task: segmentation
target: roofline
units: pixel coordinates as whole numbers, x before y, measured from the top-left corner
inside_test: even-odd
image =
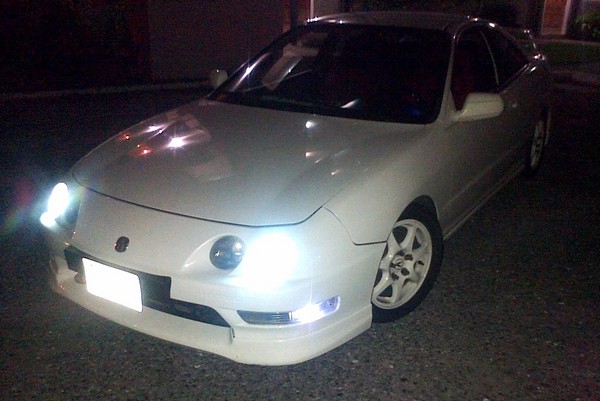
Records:
[[[481,19],[465,15],[431,12],[391,11],[373,11],[371,12],[343,13],[325,16],[308,21],[309,24],[345,24],[368,25],[391,26],[403,26],[444,31],[453,31],[470,22],[481,21]]]

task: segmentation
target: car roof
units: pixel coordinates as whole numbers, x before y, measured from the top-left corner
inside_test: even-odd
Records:
[[[385,26],[399,26],[413,28],[428,29],[452,32],[456,31],[466,24],[481,20],[471,17],[462,15],[428,12],[412,12],[390,11],[382,11],[380,12],[363,12],[331,15],[318,18],[310,21],[310,23],[323,24],[331,23],[340,24],[374,25]]]

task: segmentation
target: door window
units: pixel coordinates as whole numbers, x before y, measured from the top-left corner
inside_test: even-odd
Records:
[[[472,29],[461,34],[456,45],[452,72],[451,89],[457,111],[462,109],[467,95],[474,92],[493,92],[497,86],[497,76],[492,57],[490,53],[489,47],[480,29]]]
[[[509,40],[505,35],[498,31],[490,29],[486,29],[485,34],[493,54],[498,76],[499,86],[502,87],[508,84],[511,79],[529,63],[527,59],[516,45]]]

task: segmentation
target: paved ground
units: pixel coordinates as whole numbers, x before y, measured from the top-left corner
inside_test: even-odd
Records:
[[[600,393],[600,302],[599,291],[600,153],[597,119],[600,114],[600,91],[593,87],[564,83],[557,90],[553,144],[541,174],[534,180],[517,179],[505,188],[446,244],[446,256],[438,283],[422,307],[397,323],[380,325],[326,355],[296,366],[272,368],[239,365],[222,358],[174,345],[119,327],[49,292],[44,281],[46,257],[37,222],[38,199],[55,177],[95,144],[129,124],[197,96],[194,91],[166,91],[12,101],[0,104],[1,152],[2,173],[0,180],[2,239],[0,247],[0,399],[35,400],[384,400],[404,401],[449,400],[543,400],[554,401],[597,400]]]

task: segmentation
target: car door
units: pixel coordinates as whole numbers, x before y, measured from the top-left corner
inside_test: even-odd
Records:
[[[452,174],[452,197],[448,205],[449,215],[452,226],[465,218],[491,191],[498,177],[496,166],[499,161],[499,156],[503,151],[501,138],[504,130],[505,118],[502,114],[500,116],[472,121],[454,121],[450,116],[446,132],[446,136],[453,159]],[[459,111],[463,109],[467,96],[472,93],[494,93],[498,84],[496,69],[488,43],[480,27],[475,27],[461,33],[455,45],[452,67],[450,89],[455,110]]]
[[[539,92],[535,87],[542,82],[536,82],[535,68],[530,64],[529,60],[518,47],[516,43],[505,34],[496,29],[486,28],[483,33],[490,48],[493,59],[498,82],[498,91],[501,95],[505,103],[505,111],[502,119],[503,125],[501,137],[502,142],[501,147],[505,153],[500,155],[498,174],[501,178],[510,173],[516,168],[521,167],[524,156],[524,148],[532,133],[539,113],[536,109],[537,100],[534,95]]]
[[[450,204],[456,221],[460,221],[492,194],[523,165],[524,155],[524,146],[535,122],[535,115],[531,75],[532,71],[525,56],[507,36],[488,25],[483,25],[470,29],[460,34],[455,46],[451,80],[451,91],[456,111],[462,110],[468,94],[476,92],[500,94],[504,104],[504,110],[499,116],[474,121],[450,122],[447,132],[453,153],[453,197]]]

